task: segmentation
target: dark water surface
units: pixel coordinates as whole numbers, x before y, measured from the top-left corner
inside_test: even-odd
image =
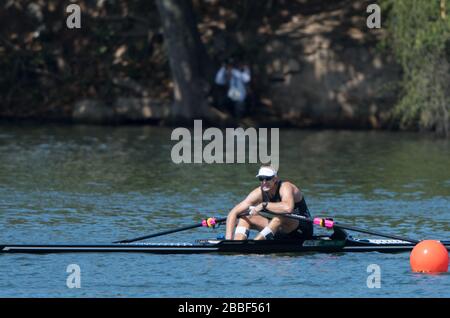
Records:
[[[0,243],[104,243],[195,223],[207,216],[225,216],[228,210],[258,184],[254,177],[258,167],[254,164],[173,164],[169,155],[174,144],[170,139],[171,129],[151,127],[116,127],[60,126],[33,127],[1,126],[0,134]],[[98,297],[121,296],[150,297],[450,297],[450,275],[422,275],[411,273],[409,265],[409,253],[395,254],[366,253],[360,254],[312,254],[296,256],[265,255],[158,255],[123,254],[0,255],[0,297]],[[282,130],[280,134],[280,175],[301,187],[313,215],[330,216],[339,221],[384,232],[421,239],[450,239],[450,142],[427,136],[404,133]],[[213,238],[223,233],[224,227],[214,230],[198,229],[157,238],[155,242],[190,242],[202,238]],[[69,289],[66,285],[68,264],[78,264],[81,269],[81,289]],[[366,282],[369,275],[367,268],[372,263],[381,267],[381,288],[368,288]]]

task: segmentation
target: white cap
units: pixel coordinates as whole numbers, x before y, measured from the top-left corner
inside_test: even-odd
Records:
[[[277,175],[277,173],[273,168],[269,167],[261,167],[259,170],[257,175],[255,176],[258,177],[264,176],[267,177],[272,177]]]

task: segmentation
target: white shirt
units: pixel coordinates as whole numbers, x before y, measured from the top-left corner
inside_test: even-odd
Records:
[[[246,97],[245,83],[248,83],[250,80],[250,72],[248,68],[249,67],[245,67],[243,71],[235,68],[231,68],[231,76],[228,83],[227,80],[226,69],[223,65],[217,72],[215,80],[216,84],[221,85],[229,85],[230,87],[228,92],[228,96],[233,100],[238,101],[244,101]]]

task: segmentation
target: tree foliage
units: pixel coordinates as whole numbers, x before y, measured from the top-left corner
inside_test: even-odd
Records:
[[[388,26],[389,36],[387,40],[388,44],[392,49],[397,60],[403,68],[403,76],[402,83],[403,93],[393,111],[393,115],[402,129],[409,129],[432,130],[441,135],[449,136],[450,132],[450,22],[448,15],[448,7],[445,0],[387,0],[383,2],[385,9],[389,10]]]

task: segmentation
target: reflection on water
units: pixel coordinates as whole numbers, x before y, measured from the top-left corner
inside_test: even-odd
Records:
[[[170,160],[171,147],[176,143],[170,140],[171,129],[151,127],[131,127],[59,126],[33,127],[2,126],[0,133],[0,242],[108,242],[193,223],[206,216],[225,216],[228,210],[258,184],[254,176],[259,166],[252,164],[237,164],[211,165],[205,164],[175,165]],[[449,238],[450,206],[450,142],[410,133],[281,130],[280,135],[280,176],[300,186],[314,215],[331,216],[339,221],[390,233],[418,238]],[[306,263],[317,267],[323,276],[332,275],[331,264],[333,259],[310,255],[304,262],[296,258],[264,258],[266,264],[289,271]],[[163,238],[158,241],[188,241],[215,236],[225,231],[223,227],[213,231],[202,229],[179,233]],[[179,273],[181,279],[191,286],[190,292],[178,286],[167,289],[167,296],[196,295],[194,290],[203,291],[205,286],[189,280],[185,273]],[[266,278],[249,276],[245,281],[250,291],[267,283]],[[212,267],[219,266],[224,259],[219,256],[201,258],[200,262],[207,260]],[[118,294],[130,295],[127,285],[140,286],[122,279]],[[153,264],[144,264],[154,271],[161,271],[158,256],[152,256]],[[238,259],[245,266],[248,256],[237,257],[228,256],[228,263]],[[180,266],[191,266],[178,256],[170,259]],[[149,260],[143,256],[133,256],[133,261],[142,265]],[[215,282],[224,290],[231,290],[227,282],[220,280]],[[280,286],[293,277],[288,276],[272,283]],[[197,270],[205,275],[211,270],[204,264]],[[287,290],[277,296],[295,296],[293,290]],[[321,281],[310,281],[311,290],[321,285]],[[7,266],[11,261],[0,255],[0,263]],[[95,295],[97,290],[93,287],[85,295]],[[66,258],[63,256],[47,256],[51,260]],[[297,273],[298,284],[307,284]],[[20,289],[17,285],[9,295],[17,294]],[[40,290],[41,295],[53,295],[50,291]],[[353,286],[341,295],[351,295]],[[238,294],[244,296],[258,295],[250,292]],[[167,273],[161,272],[162,283]],[[134,295],[146,296],[135,290]],[[340,255],[338,262],[346,263]],[[11,286],[9,281],[2,286]],[[207,280],[217,279],[211,276]]]

